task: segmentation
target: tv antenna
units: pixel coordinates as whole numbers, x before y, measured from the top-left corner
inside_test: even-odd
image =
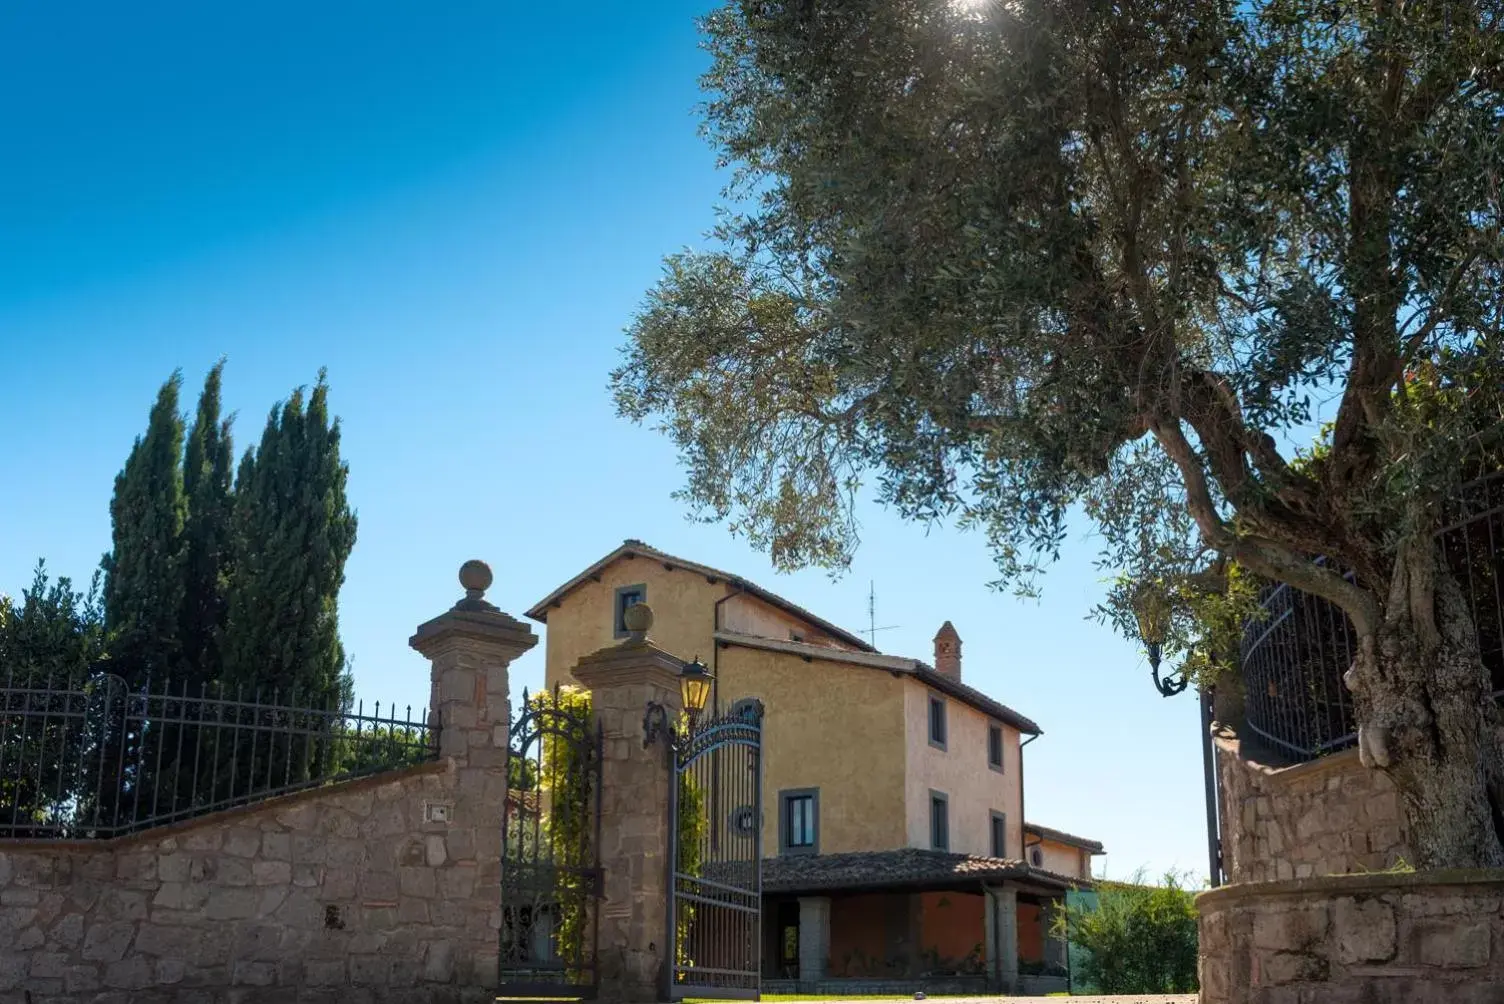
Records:
[[[876,649],[875,637],[878,632],[896,629],[899,625],[892,625],[880,627],[876,626],[875,607],[875,581],[869,581],[869,600],[868,604],[869,624],[867,631],[869,643]]]

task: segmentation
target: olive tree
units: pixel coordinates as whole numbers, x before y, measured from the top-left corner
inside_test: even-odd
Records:
[[[689,474],[683,493],[703,518],[725,520],[784,566],[844,566],[857,542],[855,503],[864,484],[904,516],[980,528],[998,559],[1000,582],[1031,590],[1077,511],[1099,524],[1105,561],[1125,575],[1107,606],[1126,625],[1132,598],[1150,586],[1183,600],[1228,565],[1329,599],[1349,615],[1360,643],[1351,671],[1363,764],[1389,773],[1403,793],[1422,866],[1504,865],[1504,749],[1468,609],[1433,540],[1457,483],[1498,466],[1501,426],[1501,166],[1504,162],[1504,3],[1408,0],[741,0],[708,15],[705,130],[736,178],[710,248],[671,256],[636,318],[613,385],[621,414],[663,426]],[[1185,602],[1170,605],[1172,654],[1196,641]]]

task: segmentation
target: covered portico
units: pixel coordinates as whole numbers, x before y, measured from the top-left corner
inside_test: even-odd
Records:
[[[1068,989],[1066,944],[1052,934],[1054,913],[1061,908],[1066,892],[1083,884],[1012,860],[908,848],[899,850],[770,858],[763,861],[764,990],[807,993],[970,992],[1047,992]]]

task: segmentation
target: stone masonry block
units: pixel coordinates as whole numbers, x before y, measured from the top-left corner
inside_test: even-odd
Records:
[[[310,960],[305,964],[304,973],[304,982],[310,986],[333,986],[343,984],[345,979],[345,964],[343,960]]]
[[[398,877],[401,894],[405,896],[413,896],[432,899],[436,894],[436,886],[433,870],[422,867],[404,867],[398,869]]]
[[[1254,919],[1253,940],[1255,947],[1267,950],[1300,952],[1325,940],[1329,925],[1329,916],[1326,906],[1292,906],[1280,911],[1269,910],[1260,912]]]
[[[365,872],[360,875],[359,880],[360,897],[366,900],[385,901],[399,901],[399,887],[396,875],[391,872]]]
[[[423,900],[409,897],[398,900],[397,914],[399,923],[406,925],[427,925],[430,920],[430,913],[428,903]]]
[[[139,990],[152,985],[155,975],[155,967],[148,959],[139,956],[132,957],[108,964],[105,968],[102,981],[106,987],[129,990]]]
[[[187,882],[190,878],[190,869],[191,859],[188,854],[181,852],[169,853],[158,857],[157,872],[159,879],[164,882]]]
[[[1487,921],[1470,923],[1459,918],[1447,920],[1428,920],[1415,922],[1410,933],[1408,954],[1413,960],[1422,964],[1452,969],[1477,968],[1488,964],[1490,956],[1490,931]]]
[[[466,828],[452,830],[444,835],[445,843],[449,858],[461,861],[473,859],[475,854],[475,838],[473,830]]]
[[[256,889],[226,888],[215,891],[208,899],[205,911],[207,919],[217,921],[250,919],[256,916],[260,899]]]
[[[259,830],[249,827],[237,827],[226,834],[223,850],[228,855],[240,858],[251,858],[257,855],[261,847],[262,835]]]
[[[77,913],[69,913],[59,918],[52,928],[50,936],[54,944],[65,949],[75,949],[82,942],[84,931],[84,915]]]
[[[291,861],[293,857],[292,837],[289,833],[277,832],[267,832],[262,835],[261,859],[271,861]]]
[[[276,966],[269,962],[263,962],[241,961],[234,965],[231,978],[234,985],[249,986],[269,986],[275,983],[277,972]]]
[[[386,985],[390,977],[391,961],[380,955],[366,955],[364,956],[352,956],[348,963],[351,982],[359,985],[380,987]]]
[[[1305,953],[1279,952],[1262,959],[1255,977],[1255,986],[1275,987],[1296,983],[1325,981],[1328,974],[1328,964],[1325,959]]]
[[[290,861],[258,860],[252,863],[253,878],[256,884],[262,886],[268,886],[272,885],[285,886],[290,885],[292,880],[292,867]]]
[[[439,675],[439,691],[441,703],[453,702],[466,703],[472,701],[476,692],[477,673],[472,669],[457,667],[443,669]]]
[[[164,958],[156,961],[154,983],[159,986],[171,986],[182,982],[185,978],[187,967],[186,962],[180,958]]]
[[[64,990],[68,993],[83,993],[97,991],[101,985],[101,979],[97,967],[89,965],[69,966],[63,973]]]
[[[84,960],[106,962],[115,962],[123,957],[135,934],[135,925],[126,921],[104,922],[97,921],[88,928],[82,950]]]
[[[133,889],[107,889],[103,896],[100,907],[101,913],[113,918],[123,920],[140,920],[146,918],[148,911],[148,893]]]
[[[1394,957],[1396,950],[1396,922],[1393,908],[1387,903],[1377,899],[1362,900],[1344,898],[1335,902],[1334,915],[1337,960],[1346,964],[1386,961]]]
[[[133,946],[134,952],[152,956],[167,956],[187,959],[197,957],[201,949],[202,933],[197,926],[170,926],[148,923],[144,923],[139,926]]]

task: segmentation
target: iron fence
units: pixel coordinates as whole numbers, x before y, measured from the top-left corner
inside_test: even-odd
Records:
[[[376,704],[369,715],[363,705],[322,709],[301,706],[295,699],[210,685],[131,686],[118,676],[101,674],[82,680],[19,678],[11,672],[0,690],[0,838],[109,838],[347,778],[432,759],[436,754],[436,729],[430,729],[425,708],[415,720],[410,705],[399,719],[396,707]]]
[[[1246,725],[1253,733],[1295,759],[1308,760],[1352,746],[1356,741],[1356,721],[1351,697],[1342,680],[1355,652],[1356,636],[1347,615],[1333,603],[1283,584],[1270,584],[1259,597],[1265,615],[1247,623],[1240,648],[1240,664],[1246,691]],[[1451,520],[1438,533],[1438,546],[1468,599],[1485,667],[1490,673],[1495,700],[1504,695],[1504,534],[1504,476],[1504,471],[1465,485],[1450,512]]]

